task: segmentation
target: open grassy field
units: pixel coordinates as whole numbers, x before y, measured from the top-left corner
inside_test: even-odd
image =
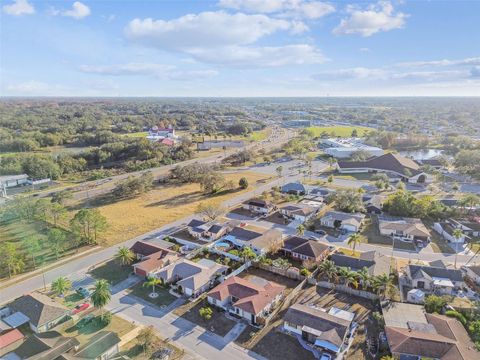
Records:
[[[124,134],[125,137],[138,138],[136,137],[142,138],[146,137],[148,134],[148,132],[144,131],[146,132],[137,132]]]
[[[48,227],[41,221],[36,221],[26,222],[15,219],[13,220],[0,222],[0,244],[7,241],[16,245],[25,265],[22,272],[34,270],[34,266],[32,258],[25,250],[25,242],[31,237],[37,238],[39,241],[42,249],[36,254],[35,258],[36,266],[44,266],[57,260],[55,255],[48,243]],[[68,249],[61,253],[60,257],[68,256],[73,254],[76,251],[72,249]],[[8,277],[8,271],[6,267],[3,267],[0,271],[0,278]]]
[[[246,172],[235,174],[226,174],[227,180],[233,180],[237,185],[239,179],[244,176],[248,179],[250,186],[248,190],[241,190],[210,196],[203,194],[198,184],[170,185],[165,185],[156,188],[137,198],[125,200],[97,207],[107,219],[109,228],[104,237],[103,245],[112,245],[137,236],[194,213],[201,202],[218,204],[242,193],[253,189],[257,181],[270,179],[269,175]]]
[[[350,137],[354,129],[357,129],[358,136],[362,136],[371,131],[375,129],[359,126],[315,126],[313,127],[308,127],[307,129],[313,132],[317,138],[319,136],[324,132],[325,132],[332,136],[339,137]]]
[[[253,141],[261,141],[267,138],[270,134],[272,130],[271,128],[267,128],[262,130],[251,132],[253,133],[249,135],[248,140]]]

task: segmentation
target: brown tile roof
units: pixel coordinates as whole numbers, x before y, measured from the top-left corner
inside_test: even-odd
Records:
[[[325,253],[329,248],[328,246],[317,241],[303,238],[297,236],[293,236],[285,240],[283,248],[299,254],[314,258],[318,257]]]
[[[435,331],[422,331],[409,328],[405,328],[386,326],[385,329],[390,348],[393,353],[406,354],[430,358],[445,360],[474,360],[479,358],[480,354],[474,348],[474,346],[462,324],[455,319],[440,315],[430,314],[426,314],[427,322],[433,327]]]
[[[144,256],[148,256],[163,250],[164,251],[166,251],[166,249],[152,243],[149,243],[141,241],[137,241],[130,249],[133,253],[138,254]]]
[[[407,169],[413,175],[417,175],[421,173],[420,166],[413,160],[402,156],[398,154],[388,153],[383,155],[369,159],[365,161],[352,162],[344,161],[339,161],[337,165],[341,168],[368,168],[394,172],[407,176]]]
[[[233,305],[243,310],[256,315],[260,313],[265,307],[273,301],[275,297],[284,291],[286,287],[273,282],[267,282],[263,287],[236,276],[234,276],[229,278],[209,292],[207,296],[223,301],[230,296],[232,296],[238,299]]]
[[[30,323],[37,327],[59,318],[69,313],[69,309],[53,300],[47,296],[36,292],[33,292],[16,299],[8,305],[12,310],[20,312],[27,316],[30,320]]]
[[[295,304],[288,309],[284,317],[284,320],[291,324],[299,326],[306,326],[322,333],[316,338],[323,340],[325,340],[339,347],[340,347],[347,332],[350,326],[351,322],[342,318],[329,314],[326,312],[315,308],[300,304]]]
[[[178,257],[176,253],[165,250],[161,250],[150,255],[146,258],[140,262],[134,265],[135,268],[142,270],[148,273],[160,269],[170,263],[176,260]]]

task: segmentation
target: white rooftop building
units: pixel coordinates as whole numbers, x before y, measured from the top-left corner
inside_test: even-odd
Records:
[[[351,157],[354,153],[360,151],[364,151],[368,152],[372,156],[380,156],[384,154],[384,150],[380,148],[367,145],[362,142],[360,138],[330,138],[328,139],[322,139],[321,143],[324,148],[324,152],[329,155],[336,158],[347,158]]]

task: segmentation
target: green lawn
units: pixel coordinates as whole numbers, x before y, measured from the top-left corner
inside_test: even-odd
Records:
[[[341,137],[350,137],[354,129],[357,129],[358,136],[362,136],[371,131],[375,129],[361,126],[316,126],[314,127],[308,127],[307,130],[313,131],[315,137],[319,137],[324,131],[330,135],[328,136]]]
[[[261,141],[267,138],[271,131],[271,129],[267,129],[252,132],[248,138],[249,140],[254,141]]]
[[[101,322],[100,317],[101,312],[97,310],[92,313],[95,317],[85,325],[77,328],[78,321],[74,326],[70,321],[58,330],[62,335],[69,337],[74,337],[83,345],[89,341],[94,335],[101,331],[111,331],[117,333],[119,337],[125,335],[136,327],[128,321],[116,316],[112,316],[111,324],[105,325]]]
[[[131,294],[138,297],[143,299],[157,306],[162,307],[168,306],[170,304],[177,298],[170,294],[167,289],[160,286],[156,286],[155,291],[160,295],[155,298],[150,298],[149,295],[152,291],[152,287],[144,287],[142,282],[131,288]]]
[[[24,272],[30,271],[34,269],[32,257],[25,251],[24,242],[31,237],[37,238],[41,245],[41,250],[36,254],[35,259],[37,267],[41,265],[44,266],[57,260],[55,255],[51,249],[48,242],[48,233],[49,229],[45,223],[41,221],[33,221],[29,222],[14,219],[0,222],[0,244],[7,241],[15,244],[23,259],[25,265],[23,271]],[[75,250],[67,249],[62,253],[60,254],[60,258],[66,256],[74,254]],[[8,271],[5,266],[0,269],[0,278],[7,277],[8,275]],[[72,242],[67,240],[66,244],[72,244]],[[66,233],[68,239],[69,234]]]
[[[134,138],[139,137],[146,137],[148,134],[148,132],[136,132],[132,133],[128,133],[123,135],[126,137],[130,137]]]
[[[90,271],[90,274],[97,279],[103,279],[108,281],[112,286],[122,281],[127,278],[132,272],[132,266],[123,266],[119,261],[115,260],[111,260]]]

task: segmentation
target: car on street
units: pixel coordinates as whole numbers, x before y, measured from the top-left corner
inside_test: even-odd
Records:
[[[90,304],[88,303],[84,303],[76,306],[75,307],[72,311],[72,314],[76,314],[80,313],[80,312],[85,310],[90,307]]]
[[[87,289],[83,287],[80,287],[76,289],[76,293],[78,294],[84,298],[88,298],[91,294],[91,292]]]

